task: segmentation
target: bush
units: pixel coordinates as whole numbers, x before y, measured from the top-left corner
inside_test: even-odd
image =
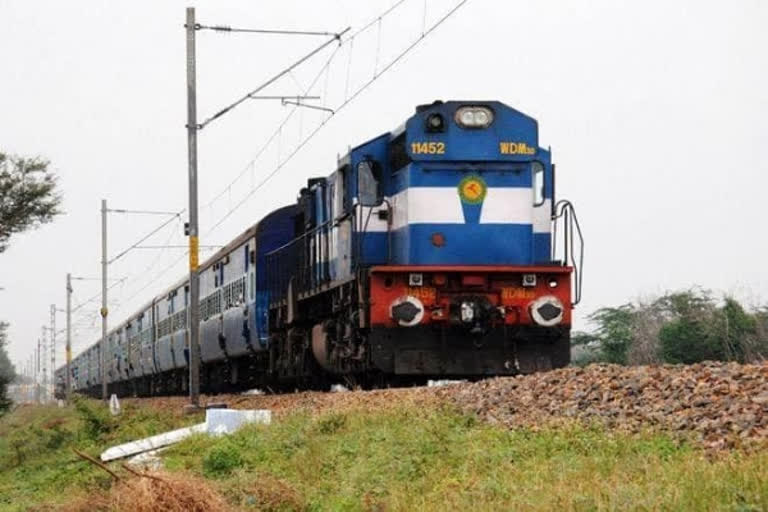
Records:
[[[73,400],[76,411],[83,424],[82,432],[87,439],[93,440],[97,440],[103,435],[109,433],[114,427],[114,421],[106,407],[95,405],[87,399],[76,395]]]
[[[243,465],[243,460],[241,456],[239,448],[227,439],[210,448],[203,458],[203,472],[206,477],[221,477],[229,475],[235,469]]]

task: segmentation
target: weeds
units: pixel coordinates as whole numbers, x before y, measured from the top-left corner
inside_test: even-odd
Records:
[[[298,412],[270,426],[250,426],[225,439],[197,438],[175,447],[165,456],[168,468],[182,468],[213,479],[226,490],[225,494],[234,505],[261,510],[549,510],[652,509],[694,510],[733,507],[744,510],[768,508],[768,455],[763,453],[746,454],[734,452],[713,461],[691,446],[668,437],[651,433],[632,436],[570,423],[556,428],[510,431],[479,422],[475,417],[447,408],[418,409],[406,407],[387,411],[333,412],[314,417]],[[235,460],[233,447],[239,450],[239,463],[225,473],[210,470],[208,459],[215,453],[224,460]],[[208,454],[200,463],[199,452]],[[265,489],[263,495],[254,489]]]
[[[325,435],[334,434],[346,425],[347,416],[343,414],[332,413],[322,417],[317,421],[316,426],[318,432]]]
[[[208,477],[222,477],[231,474],[233,470],[243,465],[243,461],[238,447],[228,440],[224,440],[210,448],[203,457],[202,464],[203,474]]]
[[[114,429],[114,423],[107,409],[101,405],[101,407],[82,397],[76,396],[73,401],[76,410],[83,424],[81,431],[88,440],[95,440]]]
[[[92,455],[114,443],[200,420],[184,419],[138,406],[127,407],[119,420],[104,419],[95,401],[80,409],[23,408],[0,420],[0,511],[22,511],[41,504],[50,507],[70,503],[70,510],[149,510],[160,502],[165,509],[207,510],[200,504],[209,499],[214,510],[526,510],[768,510],[768,453],[733,451],[714,458],[690,445],[655,433],[628,435],[596,427],[571,424],[535,429],[507,430],[478,421],[476,417],[445,407],[392,406],[386,410],[358,410],[314,415],[301,411],[281,417],[271,425],[253,425],[227,437],[194,436],[162,453],[167,473],[160,476],[173,487],[134,478],[114,486],[108,474],[72,456],[72,446]],[[174,493],[185,485],[195,494],[195,502],[185,502]],[[141,486],[141,494],[132,494],[128,486]],[[14,445],[21,450],[22,461],[18,463]]]
[[[78,397],[73,406],[62,408],[51,406],[21,406],[0,420],[0,511],[27,511],[36,503],[58,504],[71,501],[79,496],[95,490],[107,490],[111,485],[111,478],[101,470],[75,456],[72,447],[94,456],[110,445],[148,435],[200,421],[200,417],[177,418],[169,412],[125,406],[122,415],[115,419],[110,416],[106,407],[98,401]]]

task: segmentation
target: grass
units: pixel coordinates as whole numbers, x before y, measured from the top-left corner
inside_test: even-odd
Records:
[[[185,470],[211,479],[234,504],[260,510],[272,502],[272,509],[349,510],[760,510],[768,510],[768,454],[729,453],[711,461],[704,452],[656,433],[630,437],[573,425],[555,429],[509,431],[476,422],[474,418],[449,409],[421,410],[406,408],[384,412],[331,413],[314,418],[306,414],[295,414],[272,426],[248,428],[229,438],[215,439],[199,436],[173,449],[165,458],[170,470]]]
[[[76,456],[71,449],[76,448],[95,457],[108,446],[165,431],[176,427],[180,421],[189,424],[201,421],[201,417],[180,419],[172,414],[134,406],[126,406],[119,420],[112,418],[106,408],[96,401],[80,399],[72,406],[61,408],[50,406],[24,406],[0,418],[0,511],[23,511],[39,503],[60,504],[99,489],[108,489],[112,483],[111,476]]]
[[[250,426],[231,436],[214,438],[198,435],[164,452],[168,472],[195,476],[224,498],[233,510],[543,510],[718,510],[747,511],[768,510],[768,452],[728,452],[713,457],[696,448],[656,432],[632,436],[576,425],[540,429],[510,431],[484,423],[448,407],[420,408],[395,406],[387,410],[364,410],[316,415],[298,411],[278,419],[270,426]],[[31,504],[60,503],[89,492],[107,489],[111,484],[108,475],[73,456],[69,447],[74,444],[94,454],[116,442],[180,426],[179,418],[138,407],[124,412],[119,423],[89,418],[89,413],[73,409],[25,408],[0,421],[0,510],[25,510]],[[17,466],[10,444],[15,435],[28,439],[23,462]]]

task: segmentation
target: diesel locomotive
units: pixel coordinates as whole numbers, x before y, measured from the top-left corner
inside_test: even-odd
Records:
[[[440,101],[420,106],[402,126],[349,150],[329,176],[309,179],[295,203],[269,213],[200,266],[200,314],[201,386],[207,393],[254,386],[323,388],[335,380],[370,387],[430,378],[476,378],[534,372],[565,366],[570,362],[571,313],[581,294],[583,241],[572,204],[555,198],[555,167],[550,150],[539,145],[537,121],[497,101]],[[154,298],[73,360],[71,368],[74,391],[98,394],[101,388],[100,350],[105,350],[106,377],[111,393],[145,395],[185,392],[188,372],[188,284],[184,279]],[[64,367],[57,370],[57,384],[63,392]]]

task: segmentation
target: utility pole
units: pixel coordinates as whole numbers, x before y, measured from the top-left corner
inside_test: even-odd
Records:
[[[66,401],[69,403],[71,392],[71,310],[71,296],[72,292],[71,279],[71,274],[67,272],[66,281],[66,365],[65,388]]]
[[[198,267],[199,263],[198,214],[197,165],[197,135],[198,127],[197,122],[196,99],[195,11],[194,7],[186,7],[186,42],[187,102],[188,167],[189,195],[189,221],[188,226],[189,248],[189,277],[190,299],[188,325],[189,333],[189,392],[190,406],[199,408],[199,375],[200,367],[199,324],[199,282]]]
[[[47,370],[47,330],[46,326],[42,326],[41,347],[40,355],[41,361],[42,376],[41,397],[41,402],[43,403],[47,402],[48,379]]]
[[[39,385],[40,365],[40,351],[41,341],[38,337],[37,344],[37,348],[35,352],[35,401],[39,403],[40,401],[40,389]]]
[[[186,232],[189,238],[189,277],[190,299],[188,323],[189,341],[189,386],[190,408],[199,407],[200,378],[199,295],[199,245],[197,163],[197,134],[204,127],[247,100],[258,99],[280,99],[283,103],[312,108],[319,108],[301,103],[300,99],[319,99],[315,96],[283,96],[257,96],[258,93],[284,76],[322,50],[335,42],[341,43],[341,36],[350,30],[350,26],[338,33],[305,31],[250,29],[241,29],[224,26],[207,26],[196,23],[194,7],[186,7],[186,25],[187,119],[188,150],[189,216]],[[313,50],[248,93],[199,124],[197,120],[196,85],[196,31],[202,29],[229,32],[245,32],[277,35],[321,36],[329,38]]]
[[[101,204],[102,227],[102,306],[100,311],[102,318],[102,335],[99,352],[100,369],[100,373],[102,384],[102,399],[107,401],[107,390],[105,356],[105,350],[107,335],[107,317],[108,313],[107,302],[107,204],[106,199],[102,199]]]
[[[50,309],[50,318],[51,324],[50,328],[51,336],[51,341],[50,345],[51,355],[51,398],[55,396],[56,381],[55,377],[56,361],[55,352],[56,354],[56,308],[55,304],[51,304]]]

